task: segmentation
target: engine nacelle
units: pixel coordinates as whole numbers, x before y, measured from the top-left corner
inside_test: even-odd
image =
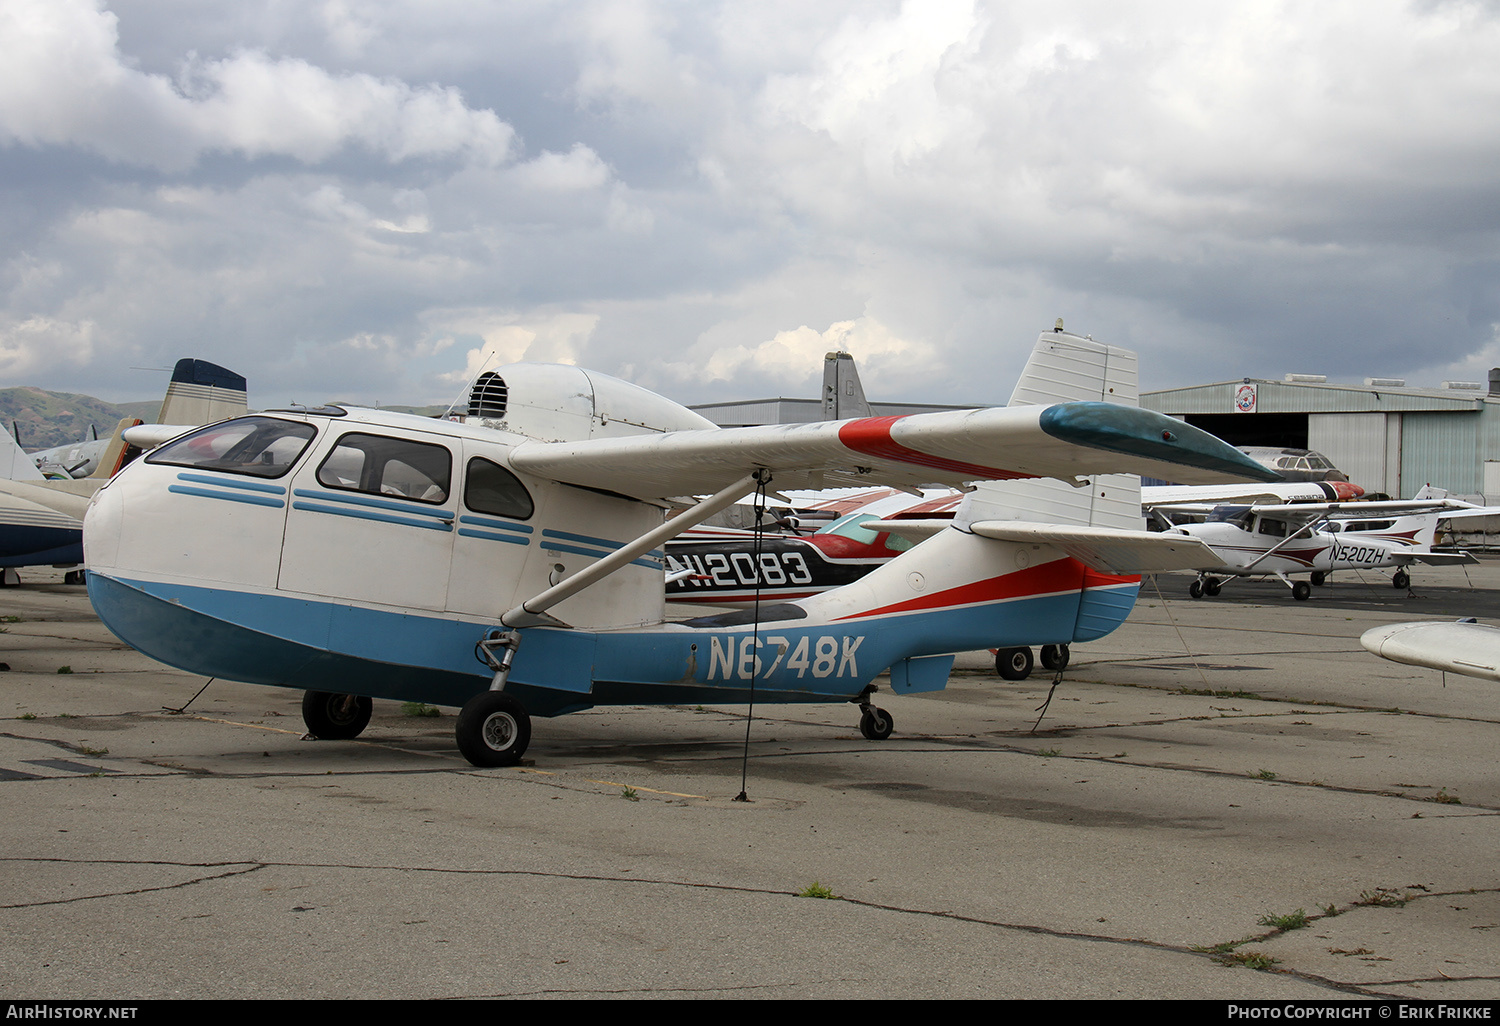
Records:
[[[713,429],[716,425],[685,407],[638,386],[605,374],[567,365],[518,362],[481,374],[471,389],[467,418],[497,429],[543,441],[572,441],[680,430]]]

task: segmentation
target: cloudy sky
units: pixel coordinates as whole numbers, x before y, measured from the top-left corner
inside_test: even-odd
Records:
[[[1500,7],[1489,0],[1242,2],[1071,0],[995,2],[540,0],[0,0],[0,386],[30,384],[121,400],[156,396],[176,357],[200,355],[246,374],[255,406],[336,399],[393,403],[447,402],[484,359],[566,361],[616,374],[686,402],[815,393],[823,352],[843,345],[859,358],[871,397],[941,402],[1003,402],[1035,335],[1061,315],[1070,329],[1140,350],[1146,388],[1303,371],[1342,381],[1397,374],[1426,385],[1500,366]]]

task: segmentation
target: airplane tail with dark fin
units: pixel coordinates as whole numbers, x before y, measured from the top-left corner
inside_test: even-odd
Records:
[[[206,424],[245,414],[247,410],[246,379],[241,375],[207,361],[183,358],[176,363],[157,422],[168,425],[193,425]]]
[[[246,379],[237,373],[204,360],[183,358],[177,361],[157,419],[159,425],[171,426],[172,430],[156,434],[168,437],[193,427],[243,415],[247,412]],[[155,437],[152,442],[126,439],[126,432],[143,424],[139,419],[127,418],[121,420],[90,477],[96,479],[109,479],[151,444],[159,444],[166,437]]]
[[[1085,479],[1076,486],[1055,479],[1042,479],[980,483],[958,509],[954,523],[960,527],[983,521],[1011,520],[1135,531],[1142,530],[1140,478],[1133,475],[1101,475]],[[1063,402],[1091,401],[1138,407],[1138,361],[1134,351],[1107,345],[1057,329],[1041,334],[1012,395],[1009,406],[1046,405]]]

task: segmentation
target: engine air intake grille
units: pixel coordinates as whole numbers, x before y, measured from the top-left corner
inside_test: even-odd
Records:
[[[504,379],[494,372],[484,372],[476,380],[471,390],[467,415],[474,417],[501,419],[505,416],[508,399],[508,389]]]

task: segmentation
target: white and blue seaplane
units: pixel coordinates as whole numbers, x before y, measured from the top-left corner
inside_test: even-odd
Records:
[[[1139,494],[1109,475],[1140,474],[1209,483],[1274,476],[1214,436],[1159,414],[1101,400],[723,430],[680,405],[623,381],[570,366],[515,364],[479,376],[463,423],[334,406],[244,415],[171,440],[121,473],[94,497],[85,526],[89,595],[108,628],[142,652],[192,673],[305,690],[304,719],[316,737],[352,738],[365,729],[373,696],[458,707],[457,747],[476,766],[514,765],[528,746],[532,715],[551,716],[598,705],[845,701],[859,704],[865,737],[888,737],[893,719],[869,701],[880,673],[897,694],[942,689],[957,650],[1092,640],[1118,627],[1133,606],[1141,572],[1195,565],[1210,556],[1196,540],[1139,530]],[[1084,512],[1070,523],[1019,519],[972,496],[950,525],[853,584],[804,599],[667,623],[663,543],[755,491],[862,484],[959,486],[1042,477],[1064,479],[1065,505]],[[1059,330],[1043,334],[1028,370],[1091,375],[1106,399],[1123,352]],[[1127,510],[1137,529],[1103,525],[1088,510]]]

